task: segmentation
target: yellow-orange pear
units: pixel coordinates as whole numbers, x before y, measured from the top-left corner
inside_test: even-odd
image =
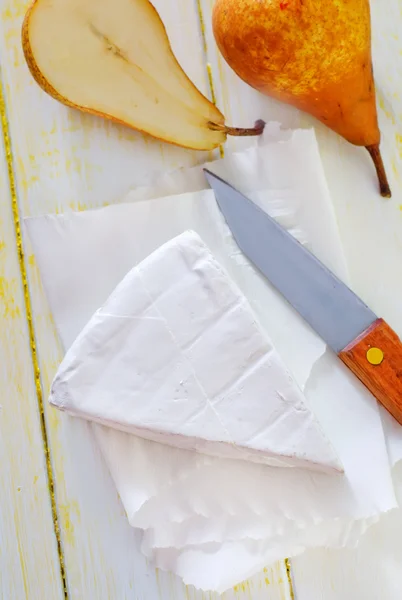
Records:
[[[366,147],[373,159],[379,179],[381,194],[386,197],[391,195],[379,149],[380,133],[378,125],[371,53],[371,29],[369,0],[216,0],[213,13],[213,31],[218,46],[227,63],[245,82],[265,94],[292,105],[312,115],[353,144]]]
[[[226,126],[224,116],[195,86],[184,72],[173,54],[165,28],[156,10],[148,0],[35,0],[27,12],[22,27],[22,45],[27,64],[34,78],[46,93],[68,106],[118,122],[173,144],[200,150],[210,150],[222,144],[228,135],[256,135],[262,133],[263,123],[259,122],[252,129],[240,129]]]

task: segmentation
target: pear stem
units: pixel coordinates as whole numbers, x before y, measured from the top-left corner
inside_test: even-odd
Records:
[[[388,198],[391,198],[392,194],[388,181],[382,158],[380,151],[379,144],[373,144],[375,145],[365,146],[370,155],[373,161],[377,174],[379,182],[381,196]]]
[[[263,131],[266,123],[262,120],[257,120],[255,123],[253,128],[243,128],[231,127],[224,125],[218,124],[211,122],[208,123],[208,127],[212,130],[216,131],[220,131],[228,135],[237,136],[254,136],[261,135]]]

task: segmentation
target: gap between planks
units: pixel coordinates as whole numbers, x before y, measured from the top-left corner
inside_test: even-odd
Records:
[[[8,180],[11,202],[15,237],[21,280],[23,291],[25,311],[28,334],[39,416],[41,433],[45,457],[47,484],[51,507],[54,534],[56,539],[57,552],[59,561],[59,569],[64,597],[65,600],[69,600],[63,548],[61,539],[55,494],[55,482],[50,453],[46,420],[44,412],[44,408],[40,369],[36,345],[36,340],[31,299],[30,296],[25,257],[18,200],[11,139],[3,83],[0,76],[0,114],[2,135],[7,166]]]

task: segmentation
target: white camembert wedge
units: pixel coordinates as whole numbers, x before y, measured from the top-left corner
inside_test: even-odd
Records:
[[[273,466],[304,467],[329,471],[342,471],[342,466],[315,417],[305,403],[303,395],[255,318],[247,301],[221,267],[196,233],[187,231],[162,246],[129,272],[102,307],[94,315],[68,351],[54,379],[50,399],[51,404],[69,413],[161,443],[224,458],[241,459]]]

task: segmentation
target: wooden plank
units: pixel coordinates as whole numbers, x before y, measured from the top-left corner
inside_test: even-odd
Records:
[[[378,194],[374,171],[364,150],[353,147],[313,119],[291,108],[258,94],[237,78],[220,55],[214,41],[211,24],[211,14],[214,0],[199,0],[204,19],[207,54],[211,67],[218,103],[229,119],[237,124],[243,125],[255,118],[278,121],[285,127],[315,127],[325,170],[354,287],[374,309],[379,309],[401,336],[400,304],[390,290],[395,289],[395,261],[387,262],[386,257],[400,255],[402,244],[402,79],[400,30],[402,17],[400,0],[389,0],[386,12],[382,0],[371,0],[373,28],[373,47],[380,125],[383,135],[382,150],[393,193],[392,201],[383,201]],[[395,567],[401,552],[400,532],[401,514],[396,511],[392,516],[388,515],[362,541],[358,548],[353,550],[329,551],[318,550],[292,560],[292,568],[298,600],[366,598],[372,600],[391,600],[397,596],[402,586],[402,572]],[[227,145],[235,149],[243,146],[244,140],[232,138]],[[369,264],[376,286],[372,286],[366,275]]]
[[[400,566],[402,559],[402,514],[400,510],[393,510],[383,516],[380,522],[372,527],[362,538],[357,549],[329,550],[314,550],[297,559],[294,564],[295,586],[298,600],[316,599],[335,600],[354,600],[358,599],[373,600],[393,600],[400,597],[401,583]],[[402,475],[399,469],[399,479]]]
[[[0,597],[6,600],[18,599],[41,600],[48,598],[60,600],[64,597],[60,566],[49,491],[47,469],[34,374],[32,365],[23,289],[15,231],[5,149],[2,141],[0,145],[0,370],[0,486],[1,492],[0,525]]]
[[[21,216],[94,207],[119,200],[129,187],[144,183],[156,171],[192,165],[205,159],[204,155],[164,145],[132,131],[65,108],[46,96],[34,83],[25,66],[19,42],[20,24],[28,3],[8,0],[3,3],[0,42],[0,55],[4,57],[2,71],[10,120],[10,128],[15,150],[15,166]],[[178,579],[150,568],[138,550],[137,532],[128,526],[123,510],[87,423],[69,419],[46,406],[45,411],[54,468],[61,533],[67,575],[69,598],[76,600],[94,598],[182,599],[217,598],[184,587]],[[208,91],[208,81],[200,35],[199,16],[195,6],[185,0],[165,2],[161,0],[156,4],[167,27],[174,51],[188,73],[202,91]],[[46,399],[53,375],[62,356],[29,242],[25,240],[31,295],[44,393]],[[289,585],[284,565],[280,564],[263,572],[251,581],[240,585],[223,596],[226,600],[247,598],[276,600],[287,597]]]
[[[361,296],[401,335],[402,325],[400,306],[401,285],[400,268],[402,253],[402,154],[401,150],[402,130],[402,65],[399,59],[402,52],[400,33],[402,20],[401,3],[397,0],[389,0],[386,12],[382,0],[371,0],[373,31],[373,50],[380,125],[382,133],[382,151],[393,194],[392,200],[381,200],[375,190],[375,178],[364,151],[353,148],[322,127],[317,127],[321,152],[335,207],[353,284]],[[349,550],[314,551],[294,560],[293,564],[298,600],[309,600],[316,597],[327,600],[364,598],[368,600],[392,600],[400,595],[402,584],[402,573],[399,567],[402,555],[401,529],[402,523],[402,510],[395,510],[387,514],[363,536],[357,548]],[[400,463],[394,471],[395,482],[402,482],[402,471]],[[369,267],[370,279],[366,276]]]

